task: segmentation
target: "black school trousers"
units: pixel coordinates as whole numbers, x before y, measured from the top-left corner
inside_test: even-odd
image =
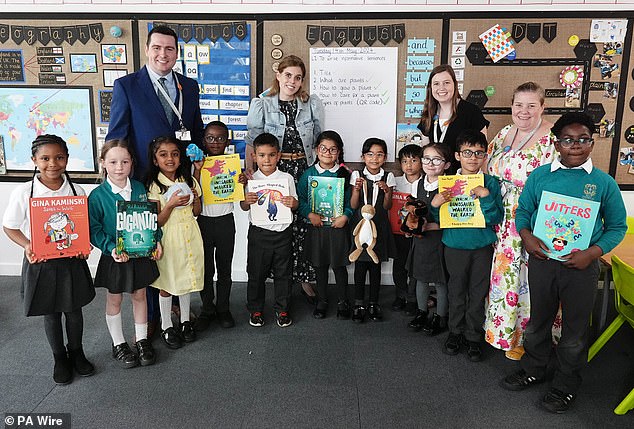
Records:
[[[202,303],[201,315],[208,316],[229,311],[230,294],[232,285],[232,262],[235,244],[235,225],[233,212],[219,217],[198,216],[197,220],[202,236],[204,248],[204,266],[205,270],[204,281],[204,289],[200,291]],[[217,269],[217,278],[214,292],[214,275]]]
[[[394,241],[396,246],[397,254],[396,258],[393,259],[392,271],[392,275],[395,286],[395,293],[397,298],[401,298],[409,302],[416,303],[416,280],[410,277],[409,277],[406,264],[411,246],[412,239],[402,235],[394,234]]]
[[[529,256],[529,261],[530,319],[526,327],[524,342],[525,353],[520,362],[527,374],[540,378],[546,376],[546,369],[553,353],[557,361],[552,387],[566,393],[576,393],[581,383],[581,370],[587,365],[589,324],[594,302],[599,273],[599,266],[596,260],[583,270],[565,267],[561,262],[553,259],[541,260]],[[561,339],[553,352],[551,328],[561,302],[562,310],[562,328]]]
[[[281,232],[270,231],[250,224],[248,232],[247,265],[248,282],[247,287],[247,307],[250,313],[263,311],[265,302],[265,282],[268,276],[272,271],[274,278],[274,290],[275,302],[272,308],[277,312],[288,312],[290,301],[292,262],[292,226]]]

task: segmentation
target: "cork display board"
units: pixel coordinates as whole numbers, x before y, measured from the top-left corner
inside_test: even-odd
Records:
[[[634,68],[631,61],[627,73],[622,76],[624,83],[625,91],[621,92],[623,99],[623,109],[622,120],[619,134],[616,134],[615,139],[618,143],[618,152],[613,149],[613,164],[615,164],[615,178],[618,184],[634,184]],[[629,52],[630,59],[634,54],[634,43]]]
[[[99,148],[97,142],[104,139],[109,120],[110,104],[113,83],[115,79],[132,71],[135,54],[132,41],[132,22],[124,20],[104,20],[96,18],[81,20],[0,20],[0,108],[2,124],[0,132],[4,145],[4,161],[9,176],[30,177],[33,167],[31,160],[30,143],[39,134],[56,134],[65,139],[69,148],[69,157],[68,171],[78,178],[93,178],[97,176],[98,166],[96,161]]]
[[[503,127],[511,122],[510,111],[513,89],[527,81],[534,81],[542,86],[546,93],[544,117],[553,123],[565,111],[585,111],[594,118],[598,132],[595,136],[595,145],[592,155],[594,165],[609,173],[613,148],[618,142],[616,131],[620,125],[616,115],[623,68],[623,53],[624,41],[615,36],[613,42],[590,41],[601,36],[590,31],[596,22],[591,19],[574,18],[544,19],[515,18],[494,20],[488,19],[450,20],[449,43],[449,64],[465,64],[459,73],[462,80],[462,94],[464,98],[478,105],[491,123],[488,134],[490,139]],[[498,44],[498,52],[489,53],[484,45],[490,40]],[[634,184],[634,174],[629,181],[622,176],[616,180],[623,184]],[[453,41],[457,36],[467,41],[459,45]],[[455,53],[465,48],[463,56]]]

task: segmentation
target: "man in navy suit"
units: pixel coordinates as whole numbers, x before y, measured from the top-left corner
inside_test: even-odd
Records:
[[[199,104],[199,87],[196,81],[172,71],[177,59],[178,37],[173,30],[165,26],[155,26],[148,34],[145,50],[148,65],[136,72],[115,80],[111,105],[111,119],[106,139],[126,139],[135,152],[136,161],[134,177],[143,181],[149,161],[148,148],[150,143],[154,138],[162,136],[174,136],[189,144],[188,140],[201,146],[203,135],[203,126]],[[148,339],[153,334],[160,316],[158,304],[158,290],[150,287],[147,291],[148,313]],[[164,94],[169,95],[170,104]]]
[[[165,26],[155,26],[148,34],[145,50],[147,58],[147,65],[137,72],[129,74],[115,81],[111,105],[111,118],[106,139],[126,139],[135,151],[136,161],[134,177],[142,180],[149,162],[148,153],[149,143],[155,138],[161,136],[175,136],[189,144],[187,139],[201,146],[203,136],[203,126],[199,104],[199,86],[196,81],[172,71],[177,59],[178,51],[178,37],[173,30]],[[169,107],[165,101],[160,101],[166,88],[174,108]],[[163,89],[159,88],[161,78],[165,78]]]

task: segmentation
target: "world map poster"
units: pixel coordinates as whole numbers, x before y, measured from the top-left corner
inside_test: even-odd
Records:
[[[92,101],[91,88],[13,87],[0,87],[0,131],[5,143],[5,153],[7,169],[11,170],[32,171],[33,167],[30,150],[32,141],[38,136],[44,134],[56,134],[67,142],[69,153],[68,171],[83,172],[96,172],[93,140]]]

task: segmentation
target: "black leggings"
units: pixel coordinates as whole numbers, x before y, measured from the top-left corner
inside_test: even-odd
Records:
[[[372,262],[368,262],[356,261],[355,264],[354,276],[355,286],[355,305],[363,305],[365,296],[365,288],[366,274],[369,270],[370,283],[369,294],[369,303],[378,303],[379,297],[379,292],[381,277],[381,264],[376,264]]]
[[[332,269],[334,273],[338,299],[339,302],[346,301],[347,298],[348,273],[345,266],[341,266],[337,267],[333,267]],[[321,267],[314,267],[316,275],[316,289],[319,300],[326,302],[328,301],[327,296],[329,266],[323,266]]]
[[[66,349],[64,343],[64,338],[62,329],[61,312],[44,315],[44,325],[47,339],[54,354],[59,354],[66,353]],[[65,323],[69,349],[74,350],[82,347],[83,323],[83,314],[81,308],[70,312],[65,312]]]

